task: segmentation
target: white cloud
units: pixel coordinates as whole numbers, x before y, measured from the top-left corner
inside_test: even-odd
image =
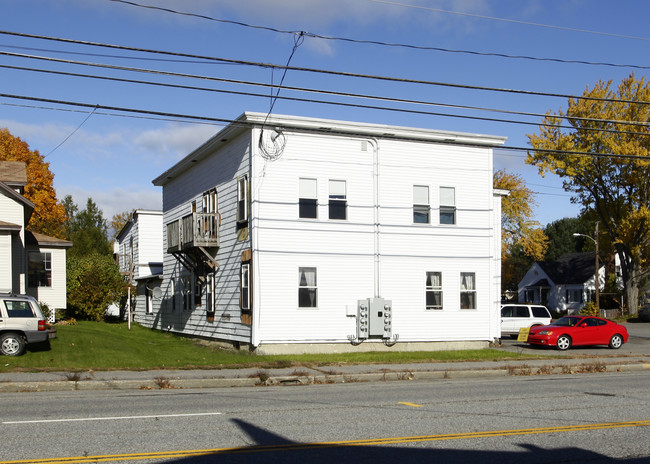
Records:
[[[88,198],[92,198],[102,212],[105,219],[109,222],[114,215],[134,209],[162,210],[162,195],[161,190],[157,187],[147,188],[141,185],[131,189],[116,187],[109,190],[88,190],[76,187],[68,187],[61,187],[57,192],[59,199],[63,199],[67,195],[71,195],[74,202],[78,205],[79,209],[85,208]]]
[[[169,125],[163,128],[145,131],[133,137],[134,146],[155,153],[173,154],[178,158],[183,157],[198,147],[220,130],[220,128],[212,125]]]

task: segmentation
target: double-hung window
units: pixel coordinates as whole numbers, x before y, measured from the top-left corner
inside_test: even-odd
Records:
[[[317,219],[317,180],[309,178],[299,178],[299,218],[304,218]]]
[[[299,308],[317,308],[317,269],[313,267],[299,267],[299,287],[298,294]]]
[[[347,204],[346,185],[346,181],[342,180],[329,180],[329,219],[339,220],[343,220],[347,219]]]
[[[460,276],[461,280],[460,291],[460,309],[477,309],[477,305],[476,278],[475,273],[466,273],[462,272]]]
[[[440,187],[440,203],[439,207],[440,215],[440,224],[449,225],[456,224],[456,210],[455,187]]]
[[[241,308],[242,312],[249,312],[251,309],[251,297],[250,274],[250,262],[246,262],[241,264],[240,286],[241,304]]]
[[[442,272],[426,272],[426,310],[443,310],[442,278]]]
[[[413,222],[416,223],[428,224],[430,220],[429,190],[428,186],[413,185]]]
[[[51,253],[47,252],[42,253],[40,252],[29,252],[28,259],[28,286],[33,288],[38,287],[52,287],[52,270]]]
[[[237,223],[244,223],[248,221],[249,215],[249,192],[248,179],[246,175],[239,177],[237,181]]]

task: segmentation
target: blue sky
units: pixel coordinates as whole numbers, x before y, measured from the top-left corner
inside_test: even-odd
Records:
[[[406,44],[438,49],[420,50],[305,37],[291,57],[291,66],[475,86],[577,95],[600,80],[618,82],[632,72],[642,78],[649,70],[631,68],[649,66],[650,44],[647,21],[650,16],[650,2],[640,0],[418,0],[132,0],[137,3],[251,25],[366,41]],[[132,118],[114,112],[0,97],[0,127],[6,127],[46,157],[54,176],[59,199],[70,193],[80,206],[91,196],[109,220],[113,214],[136,208],[161,209],[161,190],[150,181],[222,128],[218,125],[168,119]],[[139,7],[109,0],[0,0],[0,30],[5,31],[254,62],[285,65],[294,49],[296,35]],[[40,60],[0,54],[0,65],[33,69],[22,70],[0,67],[0,93],[115,107],[233,120],[244,111],[270,111],[269,89],[187,78],[153,75]],[[539,114],[566,107],[566,99],[405,83],[384,82],[294,71],[285,73],[284,85],[414,100]],[[137,53],[0,34],[0,52],[277,84],[283,73],[255,67],[184,59],[171,61],[169,56]],[[275,113],[508,136],[508,147],[527,147],[527,134],[538,130],[536,126],[484,120],[278,100],[273,109]],[[494,166],[522,176],[537,195],[536,218],[542,225],[579,212],[555,176],[539,177],[536,168],[525,165],[523,151],[496,151]],[[453,108],[371,102],[284,91],[279,95],[414,109],[437,113],[536,122],[541,118]],[[101,80],[39,72],[34,69],[117,77],[264,94],[258,97]],[[541,58],[622,65],[618,66],[560,63]],[[475,53],[534,57],[523,59],[479,55]]]

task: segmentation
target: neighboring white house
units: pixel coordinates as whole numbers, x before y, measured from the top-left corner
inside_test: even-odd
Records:
[[[595,256],[594,252],[566,254],[554,261],[539,261],[534,263],[518,285],[518,301],[546,305],[551,311],[561,314],[567,313],[572,314],[578,313],[588,301],[593,301],[595,292]],[[603,290],[605,281],[605,264],[599,266],[599,290]]]
[[[133,212],[127,222],[116,237],[116,246],[117,260],[121,272],[130,284],[135,287],[135,295],[132,295],[130,309],[134,319],[145,324],[147,319],[152,317],[153,307],[154,290],[160,286],[162,280],[163,262],[163,215],[161,211],[138,209]]]
[[[298,117],[246,113],[153,181],[163,189],[165,257],[161,299],[154,301],[154,317],[141,322],[155,328],[242,345],[262,353],[333,352],[386,349],[384,345],[400,350],[484,347],[500,336],[501,226],[501,197],[508,192],[493,189],[493,148],[506,142],[502,137]]]
[[[0,258],[5,265],[0,267],[0,292],[28,294],[45,304],[52,310],[52,318],[55,310],[65,310],[67,301],[66,294],[66,250],[73,245],[68,241],[31,232],[26,230],[35,206],[23,196],[24,190],[27,180],[25,163],[16,161],[2,161],[0,165]]]

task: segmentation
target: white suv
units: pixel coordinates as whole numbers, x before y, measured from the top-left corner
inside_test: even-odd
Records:
[[[56,329],[49,329],[41,309],[37,301],[32,296],[0,293],[0,354],[10,356],[18,356],[24,354],[27,344],[44,342],[51,338],[56,338]]]
[[[551,315],[546,307],[541,305],[521,304],[509,304],[501,306],[501,336],[505,335],[509,335],[513,336],[518,334],[521,328],[529,328],[534,326],[547,325],[551,323],[552,319]]]

